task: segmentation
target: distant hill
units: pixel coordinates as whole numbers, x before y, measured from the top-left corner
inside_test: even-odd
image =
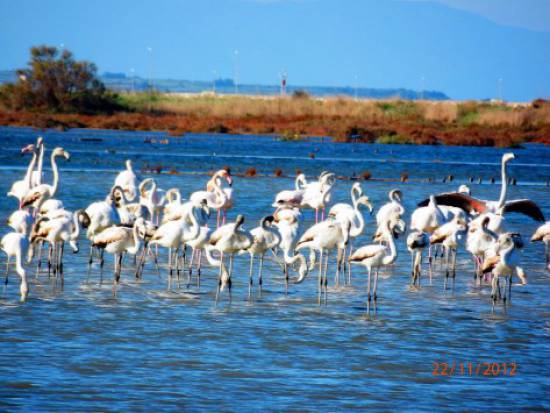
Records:
[[[446,100],[450,98],[441,91],[426,91],[422,92],[404,88],[390,89],[344,87],[322,86],[309,86],[287,85],[287,94],[291,94],[297,90],[303,90],[313,96],[347,95],[362,98],[371,98],[380,99],[389,98],[416,99],[420,98],[432,100]],[[218,79],[214,82],[172,79],[153,79],[153,89],[163,92],[198,93],[215,89],[217,93],[231,94],[237,91],[232,79]],[[148,80],[137,76],[128,76],[123,73],[106,72],[99,77],[109,89],[120,91],[140,91],[147,90],[149,86]],[[253,95],[275,95],[280,93],[279,85],[239,84],[237,93]],[[0,72],[0,83],[13,82],[17,79],[15,71],[5,70]]]

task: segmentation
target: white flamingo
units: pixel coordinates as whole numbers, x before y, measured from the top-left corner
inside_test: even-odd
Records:
[[[123,190],[126,195],[127,200],[131,202],[135,199],[138,193],[138,179],[133,169],[131,160],[126,160],[126,169],[118,174],[115,180],[114,186],[120,186]]]
[[[219,295],[227,284],[230,302],[231,300],[231,279],[234,255],[241,250],[246,250],[253,242],[253,237],[249,232],[242,229],[241,227],[244,222],[244,215],[238,215],[235,221],[221,226],[213,232],[210,238],[209,243],[206,249],[206,256],[210,264],[219,267],[220,269],[216,294],[216,302],[218,301]],[[229,271],[226,270],[223,262],[224,254],[229,254],[230,258],[229,265]],[[220,260],[214,259],[211,254],[212,249],[220,253]]]
[[[42,137],[38,137],[36,146],[39,150],[37,161],[37,169],[32,172],[31,185],[32,187],[36,186],[41,185],[43,176],[43,161],[45,150],[45,146]]]
[[[383,228],[387,226],[387,222],[389,222],[390,218],[396,214],[401,216],[406,212],[402,204],[402,193],[399,189],[394,189],[389,192],[389,200],[391,201],[383,205],[378,211],[376,215],[376,220],[377,226]]]
[[[228,195],[219,184],[217,179],[210,182],[209,188],[213,190],[197,191],[191,194],[190,199],[191,203],[195,204],[199,204],[205,199],[208,207],[217,211],[217,220],[216,224],[219,228],[220,222],[221,210],[225,208],[227,204],[228,199]],[[223,219],[225,220],[225,216]],[[223,226],[223,220],[222,223]]]
[[[306,178],[304,174],[298,174],[295,179],[295,190],[285,190],[281,191],[276,195],[275,200],[272,206],[277,208],[286,206],[295,207],[300,207],[305,191],[305,187],[307,186],[307,182]]]
[[[34,145],[35,144],[31,144],[24,147],[21,151],[22,154],[28,153],[32,153],[32,158],[29,164],[24,178],[13,183],[7,196],[12,196],[18,199],[20,204],[24,197],[25,197],[32,187],[32,176],[35,164],[37,159],[39,147]]]
[[[504,276],[505,282],[503,300],[506,304],[507,296],[507,289],[510,294],[508,294],[508,299],[511,294],[512,277],[515,270],[518,274],[523,283],[525,280],[523,272],[520,266],[520,255],[519,251],[523,246],[523,242],[519,234],[509,233],[504,233],[499,236],[497,243],[497,254],[486,259],[482,266],[482,273],[493,272],[492,289],[491,297],[495,303],[500,295],[499,278]],[[497,295],[497,288],[498,290],[498,298]]]
[[[423,250],[429,246],[429,236],[427,233],[420,231],[414,228],[408,235],[406,240],[407,248],[411,254],[412,262],[412,273],[411,282],[414,286],[417,282],[420,286],[420,280]]]
[[[149,212],[151,221],[155,224],[158,224],[160,217],[160,213],[163,207],[165,199],[165,190],[158,188],[155,180],[151,178],[147,178],[141,182],[139,186],[140,200],[139,202],[147,208]],[[146,188],[147,185],[151,185],[149,189]]]
[[[253,265],[255,256],[259,256],[259,263],[258,283],[260,295],[261,295],[263,282],[262,277],[262,273],[265,253],[279,245],[281,240],[281,236],[276,228],[272,226],[275,219],[272,215],[261,218],[259,226],[251,230],[250,233],[253,238],[253,242],[245,251],[249,253],[250,257],[250,263],[248,289],[249,300],[251,297],[251,291],[253,283]]]
[[[338,255],[335,281],[337,286],[339,282],[339,274],[340,262],[342,255],[341,251],[347,247],[350,223],[348,222],[341,223],[337,221],[331,216],[327,220],[319,222],[308,229],[302,236],[296,245],[296,251],[306,248],[319,252],[320,256],[318,282],[319,280],[319,304],[323,290],[326,303],[327,299],[327,285],[328,287],[327,274],[328,264],[330,251],[336,247],[338,250]],[[323,256],[326,252],[325,262],[323,264]]]
[[[92,244],[95,247],[103,250],[114,255],[114,268],[113,295],[116,295],[116,286],[119,282],[122,268],[122,257],[124,253],[136,255],[141,247],[142,241],[139,232],[140,227],[144,225],[144,218],[138,218],[135,222],[132,228],[116,226],[109,227],[97,235],[93,237]]]
[[[435,229],[430,237],[430,244],[442,244],[445,249],[446,277],[448,277],[452,272],[452,277],[454,278],[456,274],[456,257],[458,245],[458,236],[467,230],[467,225],[465,221],[458,217],[456,217],[451,221],[446,223]]]
[[[307,261],[302,254],[295,254],[295,246],[300,225],[301,215],[300,210],[296,207],[284,206],[277,209],[273,214],[275,225],[281,238],[279,243],[279,247],[283,252],[283,266],[285,278],[285,291],[288,292],[288,284],[289,278],[288,267],[297,263],[299,264],[298,271],[299,276],[293,283],[301,283],[307,275],[308,271]]]
[[[488,250],[493,247],[498,238],[498,234],[490,229],[488,227],[491,218],[487,216],[481,216],[482,218],[481,225],[477,226],[470,225],[466,241],[466,249],[473,255],[475,266],[475,272],[474,277],[477,278],[481,276],[480,269]]]
[[[222,169],[217,171],[208,182],[206,186],[206,190],[210,192],[216,192],[216,187],[220,188],[224,195],[224,203],[220,209],[219,207],[217,213],[218,215],[217,220],[217,224],[219,227],[220,216],[220,212],[223,212],[223,218],[221,222],[222,224],[226,224],[227,214],[227,210],[233,207],[233,192],[232,185],[233,181],[229,169]],[[222,187],[222,179],[225,179],[229,187]]]
[[[26,209],[20,209],[13,212],[9,217],[7,221],[8,226],[9,226],[14,230],[25,235],[28,234],[31,228],[34,221],[31,213]]]
[[[331,191],[336,181],[334,174],[325,171],[321,173],[317,181],[306,185],[305,190],[300,205],[301,208],[310,208],[315,210],[315,222],[318,223],[318,213],[321,209],[321,220],[324,220],[325,216],[325,209],[330,201]]]
[[[352,241],[364,232],[365,222],[362,214],[359,208],[362,205],[368,208],[371,215],[374,208],[373,207],[368,197],[363,195],[363,191],[359,182],[352,184],[351,193],[352,205],[344,203],[335,204],[329,211],[329,216],[333,216],[338,221],[343,224],[350,223],[349,242],[349,252],[347,256],[351,255],[353,251]],[[348,283],[351,283],[351,266],[348,265]],[[341,261],[344,263],[344,271],[346,266],[346,250],[344,250],[344,254]]]
[[[54,197],[57,191],[59,182],[59,174],[56,159],[57,157],[62,156],[69,161],[70,157],[70,154],[60,147],[56,147],[51,154],[51,164],[53,172],[53,181],[52,185],[44,184],[31,188],[22,200],[21,207],[32,206],[38,211],[43,203],[47,200]]]
[[[396,210],[393,215],[387,219],[386,223],[383,229],[382,235],[387,245],[375,244],[367,245],[357,249],[349,258],[350,263],[355,264],[360,264],[366,267],[368,273],[367,286],[368,301],[370,304],[372,298],[377,302],[377,287],[379,270],[381,266],[387,266],[393,264],[397,258],[397,251],[393,234],[393,228],[397,226],[402,226],[405,224],[400,222],[399,213]],[[375,272],[374,279],[371,297],[371,273],[374,268]]]
[[[429,199],[429,204],[426,206],[419,207],[412,212],[410,229],[431,234],[439,227],[447,222],[446,216],[439,207],[435,197],[432,194]],[[428,250],[428,260],[431,267],[432,262],[432,248],[430,243]]]
[[[60,275],[63,276],[63,259],[64,243],[69,242],[74,253],[79,252],[78,242],[77,242],[80,232],[79,218],[83,211],[79,210],[74,213],[67,211],[63,215],[53,218],[42,217],[38,219],[34,225],[30,235],[30,241],[32,245],[38,242],[47,241],[50,245],[50,251],[48,263],[48,275],[53,265],[54,276]],[[34,250],[33,248],[29,248],[28,262],[32,261]]]
[[[531,242],[537,242],[542,241],[545,246],[545,258],[547,266],[550,262],[550,253],[549,249],[550,241],[550,221],[547,222],[537,228],[537,229],[531,238]]]
[[[8,281],[9,267],[9,262],[11,257],[15,257],[16,271],[21,278],[20,291],[21,301],[24,302],[28,295],[29,289],[27,281],[25,269],[22,267],[23,256],[28,248],[28,240],[24,234],[17,232],[10,232],[2,237],[0,241],[0,249],[6,253],[7,257],[7,266],[5,284],[7,285]]]

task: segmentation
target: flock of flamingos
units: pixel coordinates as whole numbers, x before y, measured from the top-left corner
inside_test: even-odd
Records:
[[[105,199],[91,203],[87,208],[72,212],[65,209],[62,201],[55,198],[59,184],[57,159],[70,157],[68,152],[59,147],[51,151],[52,184],[43,183],[44,140],[40,136],[35,143],[22,148],[22,152],[32,154],[25,177],[13,184],[8,195],[18,199],[19,208],[9,216],[8,224],[13,230],[2,237],[0,247],[7,254],[6,285],[12,257],[20,280],[21,301],[26,300],[29,290],[24,262],[28,265],[36,259],[36,277],[43,271],[42,254],[47,244],[47,276],[63,280],[63,255],[66,242],[76,254],[81,231],[90,243],[88,272],[96,255],[102,270],[105,252],[114,255],[113,295],[120,279],[124,254],[133,256],[135,277],[141,277],[146,260],[151,260],[159,274],[158,257],[159,247],[168,249],[168,289],[176,276],[179,287],[181,280],[180,274],[187,273],[187,288],[195,271],[199,289],[203,252],[208,265],[219,268],[216,297],[227,287],[230,300],[234,255],[248,254],[250,259],[248,294],[250,300],[253,284],[254,259],[259,260],[257,285],[261,295],[264,258],[270,252],[284,275],[286,293],[290,283],[301,283],[310,272],[318,272],[318,302],[327,301],[327,273],[330,254],[336,250],[335,283],[351,283],[352,263],[366,267],[368,302],[376,302],[379,269],[393,264],[397,257],[396,238],[407,231],[403,216],[405,212],[399,190],[389,191],[389,200],[375,214],[377,227],[370,244],[355,248],[352,241],[364,232],[365,224],[362,208],[373,213],[373,206],[357,181],[351,188],[351,203],[335,203],[325,212],[331,201],[331,192],[336,181],[333,173],[323,172],[317,180],[307,182],[305,175],[296,176],[295,188],[276,193],[273,213],[261,219],[260,225],[249,231],[243,228],[244,216],[238,214],[234,222],[226,222],[227,212],[233,204],[232,177],[229,170],[220,170],[213,175],[203,190],[193,192],[184,203],[178,189],[161,190],[151,178],[139,182],[130,161],[126,161],[126,169],[119,173]],[[475,276],[480,284],[491,280],[493,303],[502,298],[504,305],[511,291],[512,277],[516,273],[522,283],[526,282],[520,259],[524,244],[520,234],[506,231],[506,214],[516,212],[525,214],[537,221],[545,222],[539,207],[531,200],[507,200],[508,179],[506,168],[515,155],[508,153],[502,157],[501,195],[495,202],[473,198],[467,186],[462,185],[458,191],[433,195],[421,202],[411,215],[406,243],[411,256],[411,285],[419,284],[423,255],[427,254],[430,272],[434,258],[440,253],[447,277],[454,277],[457,249],[462,238],[475,263]],[[550,220],[539,227],[530,240],[544,242],[547,267],[549,262]],[[304,231],[301,209],[315,209],[315,224]],[[217,215],[215,226],[208,226],[212,209]],[[503,293],[500,287],[501,278],[504,282]]]

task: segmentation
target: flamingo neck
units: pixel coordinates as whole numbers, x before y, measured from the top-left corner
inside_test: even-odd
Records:
[[[36,165],[37,156],[36,151],[33,151],[33,155],[28,167],[27,170],[25,177],[25,181],[28,188],[31,188],[32,180],[32,173],[34,169],[35,163]]]
[[[134,224],[133,229],[132,227],[132,232],[134,243],[133,247],[127,248],[127,252],[131,254],[137,254],[137,253],[141,247],[141,238],[139,237],[138,230],[138,226]]]
[[[349,233],[350,237],[356,237],[360,235],[363,231],[365,226],[365,221],[363,216],[359,208],[356,208],[355,213],[356,216],[358,220],[359,224],[357,227],[352,227]]]
[[[42,177],[43,163],[44,154],[45,150],[43,142],[40,146],[40,152],[38,160],[37,170],[38,176],[37,185],[40,185]]]
[[[56,157],[55,153],[52,153],[51,158],[51,162],[53,173],[53,182],[50,197],[54,196],[57,190],[59,181],[59,176],[58,169],[56,161]]]
[[[501,166],[501,191],[498,203],[497,209],[499,210],[504,206],[506,199],[508,186],[507,177],[507,164],[508,163],[503,160]]]
[[[391,232],[390,225],[388,222],[388,226],[386,228],[387,240],[390,250],[390,254],[385,256],[382,262],[386,265],[392,264],[395,261],[397,257],[397,251],[394,238],[393,237],[392,233]]]
[[[77,240],[80,234],[79,213],[74,213],[73,216],[73,228],[70,237],[71,240]]]
[[[217,180],[213,180],[212,184],[214,188],[214,192],[216,195],[217,202],[215,202],[213,206],[215,209],[219,209],[223,207],[226,203],[227,201],[227,194],[223,190]]]
[[[510,260],[510,256],[514,249],[514,245],[513,242],[510,242],[510,246],[502,250],[501,257],[501,262],[508,267],[512,267]]]

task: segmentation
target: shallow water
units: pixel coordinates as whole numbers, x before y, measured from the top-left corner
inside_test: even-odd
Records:
[[[420,290],[408,288],[410,259],[402,239],[398,239],[398,262],[380,278],[378,309],[367,312],[364,270],[355,267],[352,286],[335,288],[330,275],[328,306],[317,306],[316,272],[302,284],[293,286],[286,298],[280,268],[271,260],[266,261],[263,298],[247,302],[248,258],[242,255],[236,259],[232,304],[224,293],[218,307],[214,306],[215,269],[204,268],[200,291],[195,286],[167,291],[165,268],[160,279],[149,262],[142,282],[135,281],[127,258],[116,300],[112,296],[112,257],[108,256],[103,285],[99,286],[99,269],[94,265],[90,279],[86,278],[87,241],[82,240],[79,255],[65,254],[65,281],[63,287],[43,274],[34,280],[34,265],[28,268],[32,279],[29,299],[23,306],[18,303],[17,277],[12,273],[8,287],[0,297],[0,409],[12,411],[97,410],[190,410],[334,410],[479,410],[550,409],[549,352],[550,318],[550,278],[544,267],[543,246],[526,243],[522,258],[529,282],[526,286],[513,285],[511,305],[505,310],[500,304],[492,311],[489,286],[475,287],[472,275],[473,264],[462,248],[458,256],[456,280],[447,284],[438,263],[432,281],[424,276]],[[72,155],[70,163],[62,163],[59,198],[72,210],[104,197],[127,157],[139,168],[159,164],[186,173],[179,175],[153,175],[162,188],[179,187],[184,195],[202,188],[207,178],[203,173],[229,164],[235,174],[254,166],[260,174],[271,175],[276,167],[292,177],[297,168],[312,176],[326,169],[347,176],[369,170],[375,178],[395,179],[366,181],[362,186],[377,208],[385,202],[389,188],[402,188],[408,218],[416,203],[431,193],[452,190],[472,177],[483,177],[483,184],[471,184],[473,193],[487,199],[498,199],[499,185],[488,184],[489,177],[499,177],[499,161],[504,150],[487,148],[431,147],[321,143],[318,139],[302,142],[281,142],[266,137],[190,135],[180,139],[170,138],[170,145],[144,143],[145,138],[160,138],[160,133],[76,130],[66,132],[44,131],[48,150],[62,144]],[[528,144],[510,165],[510,174],[518,179],[518,185],[510,187],[509,198],[531,197],[550,217],[550,147]],[[243,212],[248,230],[263,216],[270,213],[274,192],[293,186],[292,179],[262,176],[254,178],[236,177],[234,187],[236,201],[230,219]],[[35,140],[37,132],[30,129],[0,128],[0,192],[6,193],[13,180],[21,178],[28,159],[17,155],[22,146]],[[454,377],[433,376],[434,362],[477,362],[518,363],[515,377],[489,377],[455,373]],[[538,224],[514,213],[506,218],[510,228],[521,232],[526,242]],[[338,180],[332,200],[349,202],[350,181]],[[14,198],[0,197],[0,218],[2,222],[16,206]],[[367,244],[374,229],[373,217],[367,217],[367,231],[354,245]],[[402,172],[409,172],[410,182],[396,182]],[[103,142],[81,142],[82,137],[100,137]],[[305,228],[312,222],[313,212],[305,211]],[[441,183],[442,176],[454,174],[453,183]]]

